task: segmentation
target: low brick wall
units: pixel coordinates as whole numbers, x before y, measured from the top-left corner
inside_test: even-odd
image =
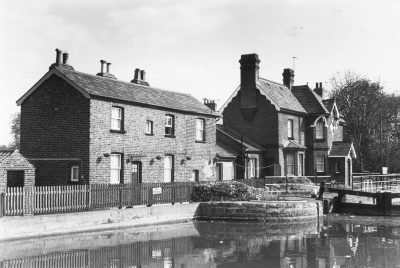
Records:
[[[249,221],[258,221],[265,222],[303,220],[311,220],[323,216],[323,209],[321,201],[314,201],[310,202],[302,201],[267,202],[266,202],[258,201],[260,202],[218,202],[200,203],[198,214],[203,220],[226,220]]]

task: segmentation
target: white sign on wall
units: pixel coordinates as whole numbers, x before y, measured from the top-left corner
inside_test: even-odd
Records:
[[[382,167],[382,175],[387,175],[388,173],[388,168],[386,167]]]
[[[153,188],[153,195],[157,194],[161,194],[162,192],[162,188],[160,187],[156,187],[158,188]]]

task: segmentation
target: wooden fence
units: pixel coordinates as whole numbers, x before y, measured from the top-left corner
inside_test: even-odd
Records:
[[[166,183],[159,182],[155,183],[125,184],[101,184],[81,185],[59,186],[12,187],[7,188],[5,193],[0,194],[0,217],[7,216],[12,216],[67,212],[91,210],[99,210],[117,207],[117,208],[130,207],[137,205],[145,205],[150,206],[154,204],[161,204],[189,202],[194,185],[194,182],[184,182]]]

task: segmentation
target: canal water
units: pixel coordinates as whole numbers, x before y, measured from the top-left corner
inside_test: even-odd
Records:
[[[384,227],[351,223],[326,221],[322,223],[316,222],[283,224],[210,222],[195,222],[94,233],[76,234],[67,236],[5,242],[0,243],[0,267],[92,267],[96,268],[107,267],[111,268],[168,267],[182,268],[201,267],[219,267],[223,268],[248,267],[305,267],[309,268],[340,267],[400,267],[400,227]]]

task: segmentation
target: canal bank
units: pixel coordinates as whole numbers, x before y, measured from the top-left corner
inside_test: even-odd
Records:
[[[4,217],[0,219],[0,240],[14,240],[67,234],[121,229],[133,227],[139,227],[171,223],[187,222],[194,220],[234,220],[247,221],[276,222],[307,220],[317,219],[322,216],[322,202],[308,198],[296,199],[297,200],[277,201],[257,201],[249,202],[245,201],[225,202],[188,203],[171,205],[157,205],[150,207],[140,207],[71,213],[28,216]]]

